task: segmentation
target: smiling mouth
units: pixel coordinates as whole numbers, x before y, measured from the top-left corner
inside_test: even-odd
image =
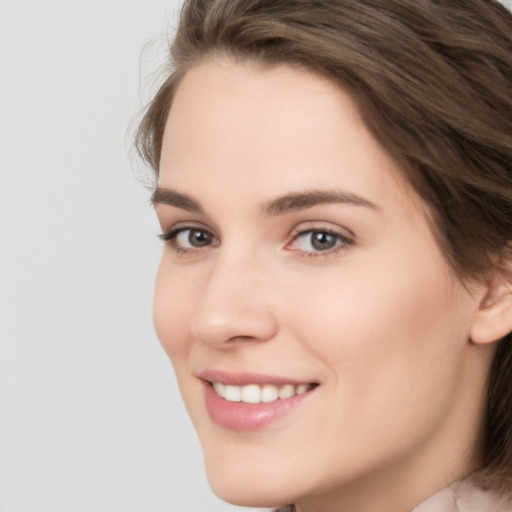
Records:
[[[248,432],[264,429],[278,420],[285,417],[291,412],[309,402],[309,398],[321,384],[313,382],[299,381],[284,377],[272,376],[253,373],[235,373],[216,370],[203,371],[199,376],[203,383],[205,392],[204,396],[206,408],[214,423],[226,429],[237,432]]]
[[[313,389],[319,385],[315,383],[294,385],[290,384],[279,385],[269,384],[250,384],[242,386],[224,384],[219,382],[209,382],[219,397],[231,402],[241,402],[251,404],[268,403],[291,398],[295,396],[303,394]]]

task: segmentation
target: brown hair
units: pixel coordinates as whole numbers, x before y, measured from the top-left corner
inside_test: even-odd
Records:
[[[270,65],[288,64],[302,67],[327,78],[352,95],[366,124],[390,155],[396,159],[408,180],[430,207],[433,230],[452,268],[460,278],[475,277],[492,267],[490,254],[500,254],[512,239],[512,14],[494,0],[189,0],[184,5],[177,34],[171,48],[171,72],[151,103],[140,125],[136,141],[139,152],[157,173],[165,124],[176,87],[188,69],[203,60],[220,54]],[[486,424],[486,465],[488,472],[512,489],[512,339],[510,335],[499,342],[489,379]]]

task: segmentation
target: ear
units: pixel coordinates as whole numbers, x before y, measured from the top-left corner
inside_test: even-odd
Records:
[[[507,262],[502,260],[497,264],[485,290],[483,298],[476,313],[471,329],[471,342],[478,344],[487,344],[492,343],[501,339],[512,331],[512,259],[508,253]]]

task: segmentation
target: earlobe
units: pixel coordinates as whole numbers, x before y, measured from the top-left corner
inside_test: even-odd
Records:
[[[501,339],[512,331],[512,274],[511,269],[497,266],[490,281],[485,294],[476,313],[471,330],[471,342],[478,344],[485,344],[492,343]]]

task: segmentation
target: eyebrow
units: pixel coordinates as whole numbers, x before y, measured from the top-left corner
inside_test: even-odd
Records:
[[[336,190],[310,190],[302,192],[295,192],[283,195],[264,203],[260,209],[262,216],[276,216],[295,211],[304,210],[322,204],[346,204],[370,208],[377,211],[379,210],[378,206],[366,199],[353,193]],[[153,206],[164,204],[192,212],[204,214],[204,210],[198,202],[189,196],[167,188],[157,187],[152,194],[151,201]]]
[[[262,210],[263,215],[268,216],[275,216],[284,214],[290,212],[304,210],[322,204],[334,204],[338,203],[366,207],[376,210],[380,210],[375,204],[368,200],[355,194],[349,192],[334,190],[309,190],[309,191],[290,193],[271,200],[263,205]]]
[[[161,204],[172,206],[192,212],[199,213],[204,213],[203,209],[197,201],[186,195],[167,188],[157,187],[154,191],[151,197],[151,203],[155,206]]]

